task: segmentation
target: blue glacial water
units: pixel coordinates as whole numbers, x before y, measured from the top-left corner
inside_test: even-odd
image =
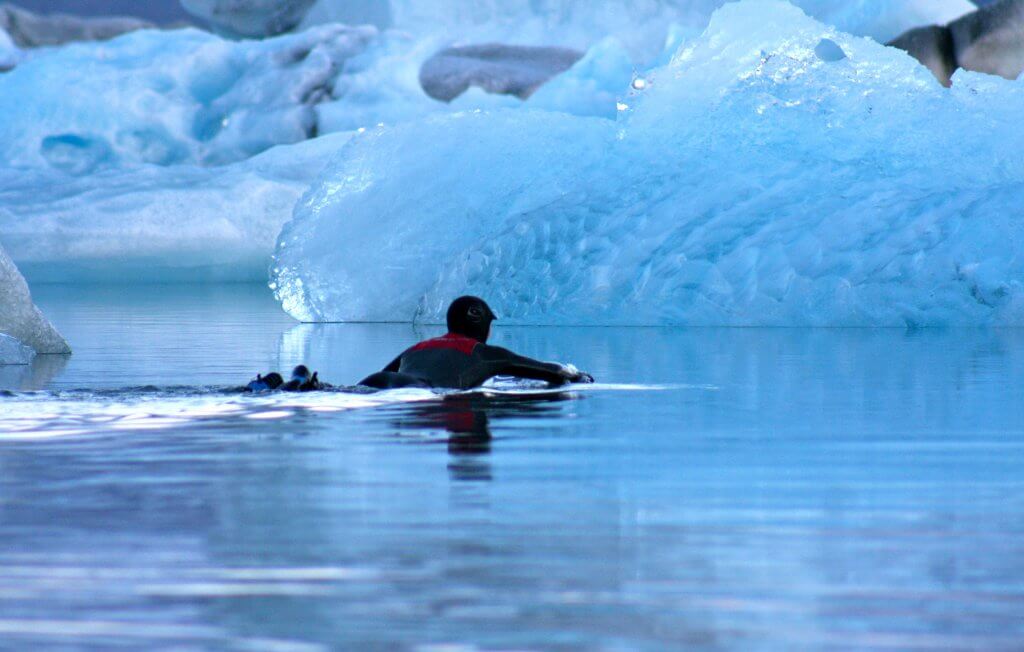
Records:
[[[776,329],[497,328],[496,341],[532,356],[572,361],[609,385],[536,400],[442,399],[421,391],[369,396],[336,393],[253,398],[225,392],[260,371],[309,361],[327,381],[350,382],[390,360],[396,351],[438,329],[405,325],[295,325],[260,287],[38,288],[35,298],[77,351],[69,359],[41,357],[33,367],[0,368],[0,475],[0,650],[516,650],[815,649],[1014,650],[1024,642],[1024,332]]]

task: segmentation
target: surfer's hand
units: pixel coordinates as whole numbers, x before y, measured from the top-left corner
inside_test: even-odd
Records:
[[[578,369],[572,364],[564,365],[565,377],[568,382],[589,384],[594,382],[593,377],[589,374]]]
[[[578,371],[576,375],[570,380],[576,383],[591,384],[595,382],[593,376],[586,372]]]

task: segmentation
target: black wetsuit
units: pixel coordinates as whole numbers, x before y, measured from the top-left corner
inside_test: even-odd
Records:
[[[437,387],[467,389],[479,386],[492,377],[501,375],[540,380],[559,385],[579,380],[582,376],[559,364],[539,361],[518,355],[504,348],[488,345],[470,337],[452,333],[421,342],[406,350],[380,372],[373,374],[358,384],[383,389],[405,387]]]

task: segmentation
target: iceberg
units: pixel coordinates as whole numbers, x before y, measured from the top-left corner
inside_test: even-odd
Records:
[[[373,27],[355,28],[333,25],[264,41],[231,42],[195,29],[167,31],[142,30],[102,43],[79,43],[35,53],[0,79],[0,161],[12,168],[49,168],[76,175],[141,164],[224,164],[243,160],[277,145],[299,142],[320,134],[316,105],[329,100],[346,61],[362,52],[378,35]]]
[[[11,359],[22,362],[2,362],[6,364],[27,364],[31,357],[22,349],[31,348],[35,353],[46,354],[69,354],[71,350],[66,341],[46,319],[32,301],[27,283],[4,249],[0,245],[0,336],[4,336],[0,344],[0,361]]]
[[[1016,217],[1024,200],[1023,132],[1024,85],[961,70],[952,89],[941,87],[929,72],[904,52],[827,27],[790,4],[771,0],[747,0],[718,9],[702,36],[683,45],[666,66],[648,72],[624,94],[617,121],[528,110],[469,111],[365,131],[352,139],[303,197],[278,239],[271,285],[286,311],[301,321],[440,321],[450,298],[468,292],[487,297],[505,323],[778,326],[1003,326],[1024,324],[1024,224]]]
[[[49,169],[0,173],[0,233],[0,237],[27,278],[34,282],[139,282],[252,281],[265,282],[277,233],[290,216],[296,202],[324,166],[351,136],[346,132],[272,149],[244,162],[214,167],[152,165],[108,170],[80,178]]]

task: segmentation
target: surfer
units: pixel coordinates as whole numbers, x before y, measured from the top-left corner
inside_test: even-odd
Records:
[[[553,385],[594,382],[592,376],[569,365],[538,361],[486,343],[490,335],[491,323],[497,318],[486,302],[477,297],[463,296],[453,301],[447,312],[448,333],[443,336],[423,341],[406,350],[380,371],[360,381],[360,385],[380,389],[408,387],[436,387],[466,389],[475,388],[494,376],[508,376],[545,381]]]

